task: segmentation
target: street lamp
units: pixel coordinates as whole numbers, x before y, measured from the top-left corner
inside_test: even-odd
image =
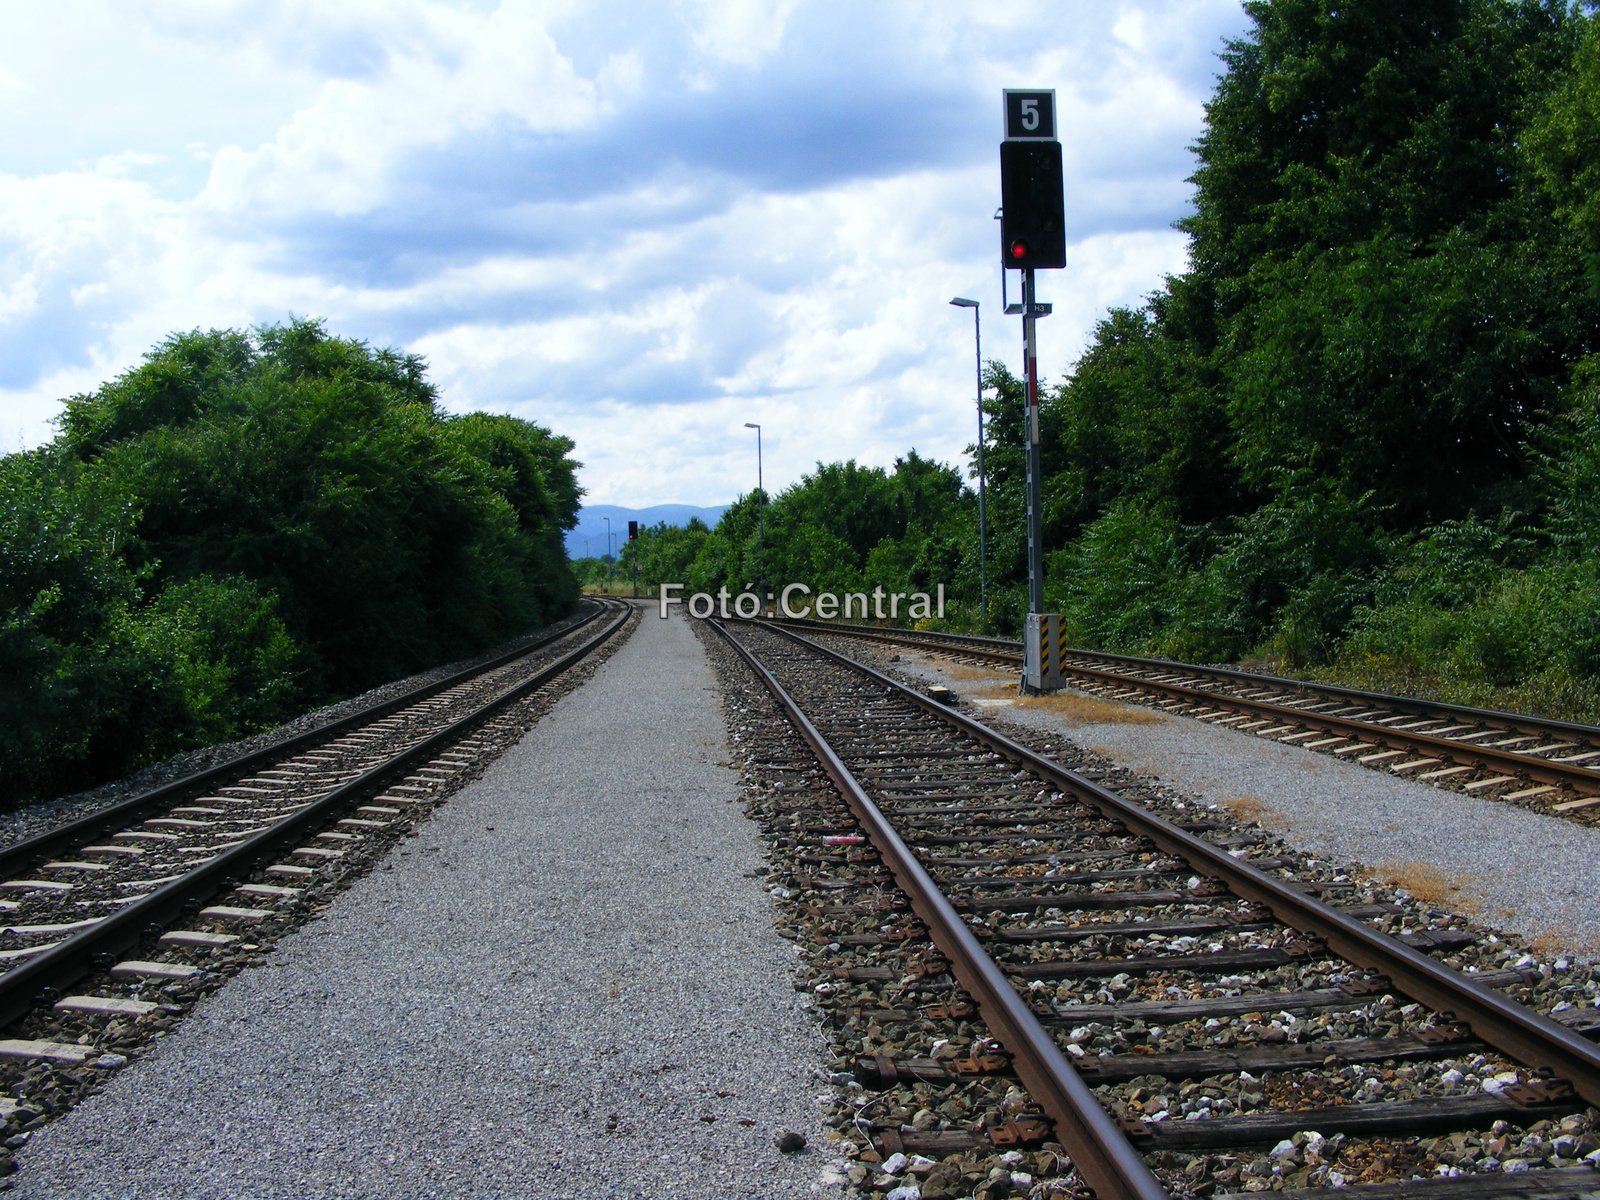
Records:
[[[761,424],[747,422],[744,427],[756,430],[758,442],[758,492],[760,493],[758,503],[758,552],[764,552],[764,503],[765,499],[763,477],[761,441]]]
[[[609,517],[603,517],[607,528],[606,541],[606,556],[609,560],[611,556],[612,535],[611,532],[611,521]],[[609,594],[609,587],[612,577],[612,563],[608,561],[607,566],[606,577],[607,581],[605,590]]]
[[[979,302],[967,298],[957,297],[949,301],[950,305],[972,309],[974,316],[976,369],[977,375],[978,447],[977,461],[979,490],[980,576],[980,612],[982,625],[987,629],[986,570],[986,513],[984,453],[985,439],[982,403],[982,370]]]

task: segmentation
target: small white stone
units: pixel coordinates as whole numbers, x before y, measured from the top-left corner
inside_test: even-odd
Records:
[[[1277,1143],[1270,1152],[1270,1157],[1276,1158],[1280,1158],[1292,1156],[1296,1152],[1296,1148],[1291,1140],[1285,1139]]]
[[[1502,1172],[1508,1174],[1523,1173],[1529,1171],[1529,1165],[1526,1160],[1518,1159],[1512,1159],[1503,1163],[1502,1168]]]
[[[1462,1083],[1465,1077],[1462,1072],[1453,1068],[1443,1072],[1440,1078],[1442,1083],[1452,1086]]]
[[[1021,1164],[1024,1160],[1024,1155],[1018,1151],[1013,1150],[1006,1152],[999,1156],[1000,1162],[1008,1166],[1015,1166]]]
[[[921,1200],[920,1188],[914,1184],[907,1184],[895,1188],[888,1192],[886,1200]]]
[[[882,1164],[881,1171],[891,1175],[898,1175],[908,1166],[908,1157],[904,1154],[898,1152],[890,1155]]]
[[[126,1065],[128,1061],[126,1056],[115,1053],[105,1053],[96,1058],[93,1062],[93,1066],[104,1069],[118,1069]]]

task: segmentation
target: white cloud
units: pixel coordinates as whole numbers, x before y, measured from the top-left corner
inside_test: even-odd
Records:
[[[1041,282],[1057,313],[1041,326],[1042,370],[1060,376],[1109,304],[1134,302],[1183,265],[1184,239],[1173,231],[1221,35],[1243,25],[1233,0],[1125,0],[1024,10],[1000,5],[856,7],[789,0],[686,0],[676,7],[513,2],[493,6],[414,0],[124,6],[71,0],[77,20],[71,44],[50,24],[0,14],[0,45],[20,47],[0,70],[0,121],[22,103],[26,163],[0,182],[0,447],[42,441],[59,398],[127,368],[168,331],[319,315],[334,331],[427,354],[449,407],[516,411],[576,438],[592,500],[628,503],[723,501],[754,484],[747,419],[764,422],[769,487],[780,487],[822,458],[886,464],[909,447],[950,459],[972,440],[971,318],[945,304],[956,293],[982,300],[986,355],[1016,363],[1017,322],[998,318],[995,144],[1002,84],[1052,84],[1059,89],[1073,236],[1068,269]],[[905,125],[905,138],[880,135],[884,111]],[[147,107],[125,120],[116,104],[125,95]],[[79,63],[103,64],[102,84]]]
[[[779,50],[787,23],[798,5],[798,0],[685,0],[681,6],[697,48],[715,60],[749,67]]]
[[[36,90],[13,71],[0,63],[0,111],[19,105]]]

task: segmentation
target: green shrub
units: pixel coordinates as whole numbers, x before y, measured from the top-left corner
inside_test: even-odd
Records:
[[[579,494],[568,440],[509,416],[443,414],[420,359],[329,336],[319,323],[172,335],[145,362],[92,393],[68,399],[55,442],[37,451],[0,457],[0,715],[9,734],[0,748],[0,782],[7,802],[103,780],[180,750],[272,726],[295,711],[466,654],[564,614],[576,597],[560,534],[575,523]]]

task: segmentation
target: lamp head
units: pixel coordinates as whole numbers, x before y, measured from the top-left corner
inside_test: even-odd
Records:
[[[755,429],[759,429],[760,425],[756,423],[751,423],[747,422],[744,427],[749,428]]]
[[[956,297],[949,301],[949,305],[967,308],[979,308],[979,302],[961,297]]]

